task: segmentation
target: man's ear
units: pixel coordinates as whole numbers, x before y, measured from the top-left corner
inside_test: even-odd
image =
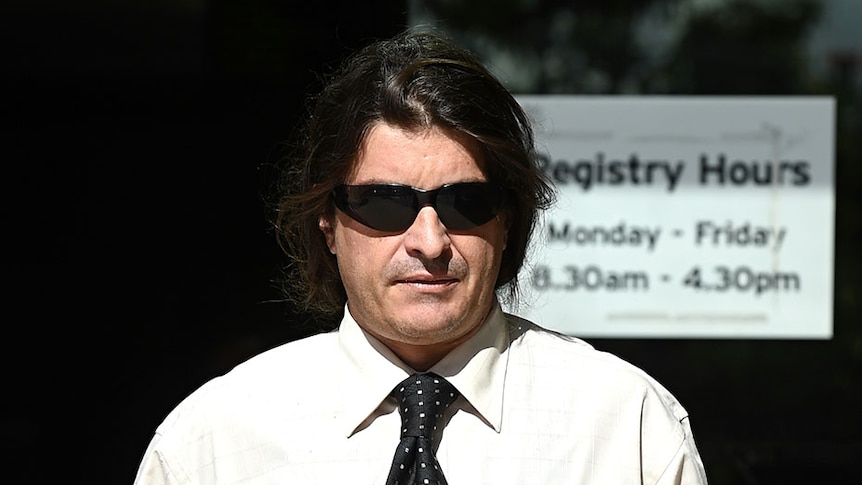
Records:
[[[336,254],[336,248],[334,230],[333,225],[325,216],[321,215],[319,218],[318,225],[319,228],[324,234],[327,246],[332,254]]]

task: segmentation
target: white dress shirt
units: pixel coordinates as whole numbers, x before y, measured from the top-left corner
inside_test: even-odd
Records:
[[[451,381],[462,395],[449,409],[437,456],[449,485],[484,484],[706,484],[705,472],[692,436],[686,411],[666,389],[639,369],[580,340],[545,330],[527,321],[504,313],[496,304],[478,333],[429,369]],[[157,429],[138,471],[135,484],[384,484],[400,437],[400,418],[390,394],[395,385],[414,372],[376,339],[362,330],[346,310],[339,330],[288,343],[257,356],[203,385],[175,408]]]

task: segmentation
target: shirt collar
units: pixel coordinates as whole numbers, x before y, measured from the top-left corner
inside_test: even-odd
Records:
[[[366,426],[379,414],[391,411],[380,407],[395,386],[414,372],[383,344],[359,327],[346,307],[338,333],[338,338],[345,361],[346,367],[341,387],[344,391],[342,401],[342,428],[348,437]],[[505,315],[496,301],[485,321],[477,333],[448,354],[429,370],[448,379],[484,420],[499,433],[501,427],[504,383],[506,373],[508,334]]]
[[[502,419],[503,393],[507,365],[509,336],[505,316],[500,307],[496,301],[487,318],[478,332],[439,361],[429,370],[448,379],[489,425],[499,433]]]
[[[346,363],[341,389],[343,390],[341,419],[343,419],[342,428],[348,437],[364,427],[396,385],[414,372],[383,344],[378,340],[363,330],[353,318],[346,306],[344,316],[338,330],[338,338]]]

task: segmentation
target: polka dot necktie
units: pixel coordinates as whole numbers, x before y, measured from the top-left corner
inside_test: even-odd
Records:
[[[393,394],[399,401],[399,410],[402,420],[401,440],[396,451],[386,484],[391,485],[448,485],[434,453],[433,446],[433,437],[442,433],[443,421],[442,417],[447,407],[451,405],[459,395],[455,387],[443,378],[433,373],[415,374],[405,380],[394,389]]]

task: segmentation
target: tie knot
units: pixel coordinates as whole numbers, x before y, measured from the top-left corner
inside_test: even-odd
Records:
[[[399,402],[399,410],[402,420],[402,436],[432,437],[438,426],[445,411],[457,398],[459,394],[455,387],[445,379],[432,373],[415,374],[406,379],[396,387],[393,393]]]

